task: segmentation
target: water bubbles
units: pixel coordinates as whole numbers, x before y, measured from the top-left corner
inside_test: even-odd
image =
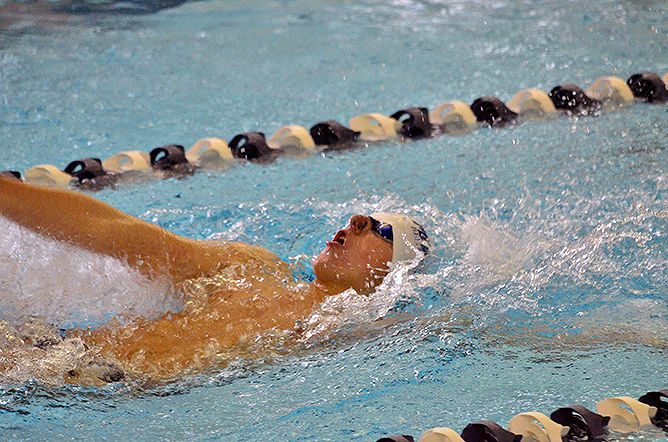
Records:
[[[44,238],[5,219],[0,217],[0,225],[7,234],[0,237],[0,273],[4,275],[1,286],[0,308],[2,319],[12,322],[20,321],[21,317],[35,315],[60,328],[99,325],[118,315],[155,317],[167,311],[179,309],[179,304],[168,284],[152,282],[113,258],[100,256],[69,245]]]

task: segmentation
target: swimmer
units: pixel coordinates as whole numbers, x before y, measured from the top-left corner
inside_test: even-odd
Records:
[[[185,372],[200,371],[220,363],[220,355],[241,342],[254,340],[271,330],[291,330],[327,297],[351,289],[361,294],[369,294],[384,280],[392,264],[422,256],[429,252],[430,242],[422,226],[408,216],[386,213],[352,216],[348,226],[338,231],[312,264],[316,280],[310,283],[295,281],[293,269],[274,254],[260,247],[236,242],[194,240],[178,236],[157,226],[124,213],[90,196],[72,191],[34,186],[0,176],[0,215],[47,237],[118,259],[155,281],[168,280],[183,295],[184,307],[181,311],[167,314],[156,320],[137,318],[122,326],[117,320],[95,330],[70,330],[67,335],[81,338],[88,347],[98,349],[107,362],[121,365],[125,371],[156,379],[166,379]]]

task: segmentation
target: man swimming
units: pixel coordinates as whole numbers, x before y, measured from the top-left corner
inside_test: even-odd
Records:
[[[408,216],[386,213],[352,216],[349,225],[337,232],[313,263],[315,280],[309,284],[294,279],[294,269],[266,249],[242,243],[196,240],[180,237],[157,226],[124,213],[83,193],[39,187],[0,177],[0,215],[47,237],[118,259],[154,281],[167,280],[183,294],[184,306],[181,311],[167,314],[156,320],[135,317],[129,324],[115,321],[95,330],[70,330],[67,335],[81,338],[87,346],[98,349],[105,359],[121,365],[124,370],[157,379],[170,378],[184,372],[198,371],[218,364],[226,351],[242,342],[251,341],[272,330],[293,330],[297,321],[303,319],[327,297],[352,289],[363,295],[373,292],[389,272],[392,264],[422,256],[429,252],[430,242],[422,226]]]

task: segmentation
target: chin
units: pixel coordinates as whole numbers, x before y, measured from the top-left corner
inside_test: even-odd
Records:
[[[313,264],[313,270],[317,280],[325,284],[335,286],[339,286],[343,285],[352,287],[354,285],[347,280],[350,280],[347,270],[349,266],[342,255],[342,252],[335,253],[326,247],[315,260]]]
[[[323,282],[326,282],[332,280],[336,280],[336,270],[340,268],[340,265],[337,261],[337,257],[332,254],[328,249],[325,249],[317,256],[313,263],[313,268],[316,278]]]

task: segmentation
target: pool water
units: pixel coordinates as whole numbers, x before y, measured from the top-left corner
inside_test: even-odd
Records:
[[[505,129],[480,129],[466,136],[374,143],[364,148],[297,159],[281,158],[269,165],[241,163],[223,172],[198,171],[194,176],[120,186],[93,194],[120,209],[182,235],[199,239],[231,239],[264,246],[290,262],[303,263],[305,278],[312,279],[311,260],[352,214],[391,211],[406,213],[423,222],[436,248],[419,271],[398,270],[368,299],[344,294],[329,299],[305,321],[305,338],[283,349],[268,341],[264,351],[239,358],[229,365],[155,386],[114,383],[98,388],[65,385],[57,366],[50,375],[32,363],[16,367],[0,387],[0,434],[3,439],[81,439],[374,440],[386,434],[419,434],[431,427],[448,426],[459,432],[471,421],[490,418],[504,426],[519,411],[546,412],[577,402],[594,409],[597,401],[615,395],[635,396],[668,386],[667,158],[668,106],[640,104],[591,117],[561,117]],[[171,142],[189,146],[202,137],[218,136],[229,141],[235,134],[259,129],[269,135],[281,126],[335,119],[345,124],[354,115],[371,112],[389,114],[408,106],[434,107],[443,101],[495,95],[506,101],[521,89],[574,82],[584,89],[601,75],[629,76],[644,69],[668,74],[668,7],[664,1],[379,1],[257,1],[193,1],[151,14],[55,14],[36,17],[5,13],[0,30],[0,134],[4,146],[0,169],[24,170],[46,162],[64,168],[71,160],[91,156],[104,159],[125,149],[146,150]],[[0,318],[16,326],[28,315],[38,315],[57,328],[95,326],[127,313],[155,317],[179,307],[175,294],[132,275],[119,276],[117,264],[46,240],[1,219]],[[657,439],[663,434],[640,432],[624,440]]]

